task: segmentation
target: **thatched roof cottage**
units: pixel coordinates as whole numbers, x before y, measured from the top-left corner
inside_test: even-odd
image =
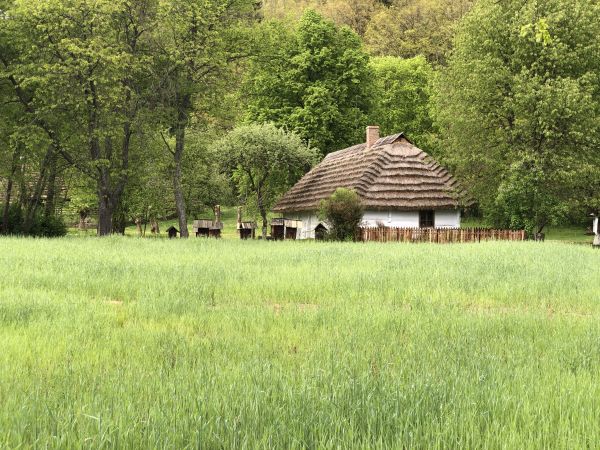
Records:
[[[402,133],[380,138],[378,127],[367,127],[367,142],[329,154],[284,195],[273,209],[287,218],[302,221],[302,227],[297,234],[298,239],[315,238],[315,229],[324,225],[316,217],[320,202],[329,196],[339,187],[351,188],[357,192],[365,209],[362,226],[425,227],[460,227],[460,194],[457,183],[450,173],[423,151],[412,144]]]

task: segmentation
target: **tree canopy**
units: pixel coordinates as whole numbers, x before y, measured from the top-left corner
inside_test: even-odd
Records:
[[[379,125],[383,136],[403,131],[414,142],[419,145],[425,144],[432,129],[432,121],[430,113],[430,83],[433,76],[433,69],[423,56],[416,57],[409,59],[388,56],[371,58],[373,101],[370,115],[372,123]]]
[[[307,10],[294,30],[288,31],[278,28],[279,38],[271,49],[273,53],[266,58],[261,58],[252,64],[247,75],[245,88],[248,101],[248,118],[256,122],[270,122],[295,132],[304,140],[324,154],[359,142],[363,137],[363,129],[368,117],[370,96],[368,59],[359,37],[348,28],[344,27],[339,28],[312,10]]]
[[[592,203],[594,198],[586,197],[585,185],[592,180],[581,177],[600,164],[598,149],[600,132],[600,41],[594,37],[600,33],[600,6],[594,0],[547,0],[534,2],[481,0],[461,24],[447,68],[440,73],[435,92],[436,117],[440,127],[445,159],[452,164],[490,219],[499,224],[539,231],[547,224],[565,220],[574,207]]]
[[[303,143],[300,137],[294,133],[286,132],[272,124],[254,124],[237,127],[215,144],[215,151],[220,152],[224,171],[230,175],[236,187],[241,200],[252,210],[257,211],[262,219],[262,235],[266,237],[267,214],[274,205],[277,199],[299,179],[316,162],[317,154],[315,150]]]

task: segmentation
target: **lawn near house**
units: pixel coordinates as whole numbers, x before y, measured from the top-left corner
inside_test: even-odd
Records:
[[[0,447],[202,448],[397,447],[546,447],[581,448],[600,441],[600,252],[587,247],[548,242],[543,244],[499,242],[447,245],[375,244],[143,239],[114,238],[98,239],[0,239],[0,321]]]

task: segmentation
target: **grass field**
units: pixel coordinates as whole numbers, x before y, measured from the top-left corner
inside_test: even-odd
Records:
[[[559,243],[490,243],[453,245],[353,244],[322,243],[110,238],[68,238],[52,240],[0,238],[0,448],[381,448],[593,448],[600,440],[600,250]]]

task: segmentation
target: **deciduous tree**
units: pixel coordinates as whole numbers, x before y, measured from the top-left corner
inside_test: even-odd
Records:
[[[404,58],[409,58],[423,54],[429,62],[436,64],[444,64],[446,55],[451,48],[452,40],[460,19],[469,11],[475,0],[394,0],[388,8],[380,9],[369,22],[365,35],[366,45],[373,54],[381,56],[396,56]]]
[[[325,19],[313,10],[309,10],[304,15],[295,30],[288,32],[280,28],[275,28],[277,40],[264,57],[255,60],[248,73],[245,90],[249,105],[249,119],[256,122],[271,122],[298,133],[304,140],[324,154],[363,141],[362,131],[366,122],[370,103],[368,57],[363,50],[360,38],[347,27],[337,28],[333,22]]]
[[[267,224],[267,214],[274,205],[277,199],[299,179],[316,161],[317,154],[315,150],[304,144],[299,136],[293,133],[289,133],[277,128],[271,124],[241,126],[233,130],[221,140],[216,143],[215,148],[221,155],[224,169],[230,174],[241,198],[248,199],[249,207],[258,211],[262,219],[262,235],[266,238]]]
[[[432,121],[430,115],[430,82],[433,75],[433,71],[430,65],[422,55],[411,59],[403,59],[396,57],[377,57],[371,59],[371,66],[373,73],[373,104],[370,123],[379,125],[383,135],[404,132],[414,142],[419,145],[424,145],[428,140],[429,135],[432,131]]]
[[[19,63],[14,75],[14,88],[22,103],[33,117],[33,121],[46,132],[50,141],[47,160],[52,161],[58,153],[70,163],[76,165],[95,180],[99,214],[98,235],[111,234],[113,214],[118,206],[128,178],[130,153],[140,112],[144,107],[147,90],[146,73],[149,64],[145,36],[153,29],[155,14],[155,2],[151,0],[132,2],[128,0],[110,0],[65,2],[57,0],[43,1],[23,0],[10,10],[9,15],[14,30],[25,34],[24,42],[19,48]]]
[[[192,115],[205,113],[211,109],[206,100],[219,101],[214,94],[215,89],[223,94],[222,82],[229,63],[252,54],[253,48],[251,37],[244,26],[254,18],[254,0],[210,0],[206,1],[171,0],[160,2],[159,15],[159,30],[154,36],[157,54],[161,61],[156,87],[164,107],[163,127],[169,132],[163,138],[166,149],[172,154],[173,162],[172,178],[176,209],[182,238],[187,238],[189,234],[187,225],[186,204],[182,181],[182,166],[184,159],[186,129],[192,122]],[[171,146],[170,139],[174,141]]]
[[[600,6],[593,0],[492,1],[482,0],[463,21],[447,69],[443,71],[437,83],[436,96],[436,117],[440,126],[445,159],[466,183],[488,217],[499,224],[522,227],[539,232],[548,224],[564,220],[572,206],[581,201],[586,202],[582,176],[591,167],[599,168],[600,120],[600,41],[596,38],[600,33]]]

